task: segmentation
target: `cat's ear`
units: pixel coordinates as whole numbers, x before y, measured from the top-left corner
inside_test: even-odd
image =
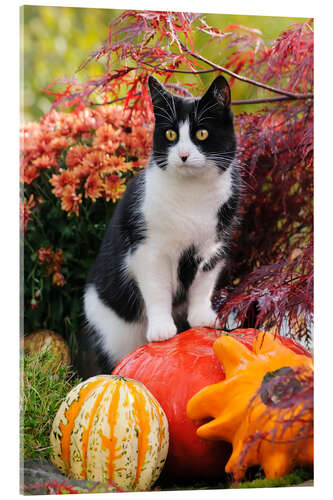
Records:
[[[165,99],[169,99],[172,100],[172,96],[166,89],[155,77],[151,76],[149,76],[148,81],[148,83],[151,95],[153,106],[157,105],[161,105],[161,104],[164,100],[164,106],[165,104]]]
[[[226,79],[220,74],[212,83],[209,88],[205,94],[201,99],[203,101],[211,100],[216,101],[224,108],[230,108],[231,102],[231,93],[229,85]]]

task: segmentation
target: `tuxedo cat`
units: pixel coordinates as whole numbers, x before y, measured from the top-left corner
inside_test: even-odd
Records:
[[[84,296],[85,315],[102,364],[101,369],[107,372],[125,355],[144,343],[169,339],[176,335],[178,331],[187,326],[214,326],[216,317],[211,304],[211,298],[222,270],[226,264],[231,234],[237,216],[240,188],[239,168],[236,158],[236,140],[233,125],[230,88],[223,76],[218,75],[202,98],[184,98],[171,94],[152,76],[148,80],[156,122],[154,132],[152,153],[148,166],[128,184],[127,190],[117,206],[107,229],[98,255],[89,275]]]

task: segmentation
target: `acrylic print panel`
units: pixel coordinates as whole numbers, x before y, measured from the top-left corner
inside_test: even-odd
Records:
[[[144,489],[156,491],[224,489],[312,484],[313,396],[312,342],[313,300],[313,26],[312,19],[281,17],[183,13],[40,6],[25,6],[21,8],[23,71],[22,85],[23,95],[21,134],[22,184],[21,224],[24,255],[21,286],[24,298],[24,323],[22,330],[23,395],[21,402],[22,435],[21,440],[22,469],[21,490],[29,494],[125,491],[137,490],[140,473],[152,476]],[[215,78],[222,74],[230,85],[242,185],[239,223],[231,236],[230,264],[212,299],[219,323],[213,334],[206,330],[186,331],[167,341],[153,344],[155,351],[143,345],[139,353],[131,354],[116,367],[119,374],[143,382],[157,400],[148,414],[146,390],[131,387],[121,380],[114,390],[94,382],[77,384],[101,372],[100,361],[86,334],[82,298],[89,270],[98,252],[108,222],[129,184],[148,165],[153,143],[154,116],[147,81],[150,74],[156,77],[170,93],[190,100],[202,96]],[[259,418],[250,428],[243,428],[236,460],[230,470],[233,437],[212,422],[229,408],[225,392],[231,372],[240,402],[232,408],[230,418],[238,433],[237,417],[250,411]],[[155,449],[158,456],[166,442],[164,411],[169,425],[169,453],[161,475],[149,467],[147,449]],[[63,418],[56,421],[55,437],[63,467],[59,469],[51,461],[50,433],[59,408],[67,396]],[[134,361],[140,353],[142,367],[148,358],[152,368],[162,358],[156,378],[142,372]],[[205,388],[201,396],[181,396],[180,388],[189,387],[200,389],[218,382],[215,392]],[[250,370],[253,392],[246,391],[239,365]],[[91,484],[93,467],[103,471],[103,483]],[[202,372],[194,367],[190,356],[199,349]],[[174,380],[170,391],[161,392],[162,381]],[[230,335],[221,338],[223,349],[212,343],[228,329]],[[267,333],[258,347],[255,328]],[[174,350],[168,347],[188,340],[187,347]],[[199,460],[202,464],[191,478],[188,472]],[[174,367],[187,365],[189,370],[170,373]],[[88,448],[94,448],[94,458],[88,464]],[[128,461],[119,458],[119,446],[124,450]],[[226,406],[220,407],[219,391],[223,393]],[[122,432],[135,425],[130,437]],[[131,403],[132,412],[119,411]],[[170,363],[171,349],[178,362]],[[282,343],[274,337],[277,333],[285,339]],[[118,477],[129,478],[120,485]],[[227,217],[231,207],[223,207]],[[64,441],[72,442],[71,451]]]

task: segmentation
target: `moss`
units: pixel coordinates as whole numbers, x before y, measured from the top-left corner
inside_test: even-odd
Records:
[[[155,491],[193,490],[215,490],[247,488],[270,488],[291,486],[295,486],[308,480],[313,478],[313,469],[297,468],[289,474],[280,478],[272,479],[265,478],[264,473],[261,468],[253,468],[253,470],[249,469],[246,476],[247,480],[238,484],[232,483],[229,475],[225,474],[221,476],[221,481],[217,482],[208,482],[202,481],[196,482],[192,482],[188,484],[174,483],[167,479],[159,479],[153,489]]]
[[[81,381],[70,369],[55,358],[56,354],[49,349],[44,351],[31,354],[25,354],[22,360],[21,367],[21,417],[20,442],[21,456],[25,459],[48,458],[50,453],[50,447],[49,436],[55,415],[62,401],[71,389]]]
[[[308,480],[313,478],[313,471],[310,469],[297,468],[294,471],[287,475],[282,477],[273,479],[261,478],[255,479],[252,481],[247,481],[240,483],[236,485],[232,485],[231,488],[237,488],[235,489],[244,488],[268,488],[279,487],[294,486]]]

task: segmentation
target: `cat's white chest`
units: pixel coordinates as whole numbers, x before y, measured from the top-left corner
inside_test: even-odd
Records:
[[[151,288],[156,283],[161,283],[175,295],[179,285],[178,268],[181,257],[191,248],[195,249],[196,256],[202,258],[200,266],[209,261],[217,252],[221,244],[217,239],[218,209],[231,197],[232,187],[231,173],[227,171],[220,175],[212,169],[202,178],[198,177],[180,178],[168,174],[157,167],[153,167],[146,171],[145,192],[142,208],[146,229],[146,236],[144,241],[133,253],[129,253],[126,261],[128,268],[138,283],[141,290],[146,287]],[[160,286],[153,292],[149,291],[156,301],[160,291]],[[211,290],[205,294],[210,297]]]
[[[214,171],[208,172],[205,176],[192,178],[169,176],[158,168],[153,168],[147,171],[145,199],[143,209],[148,231],[148,240],[152,239],[162,250],[164,248],[169,255],[176,254],[194,244],[203,258],[208,257],[216,246],[216,236],[217,214],[220,206],[228,200],[231,195],[231,176],[228,170],[221,175]]]

